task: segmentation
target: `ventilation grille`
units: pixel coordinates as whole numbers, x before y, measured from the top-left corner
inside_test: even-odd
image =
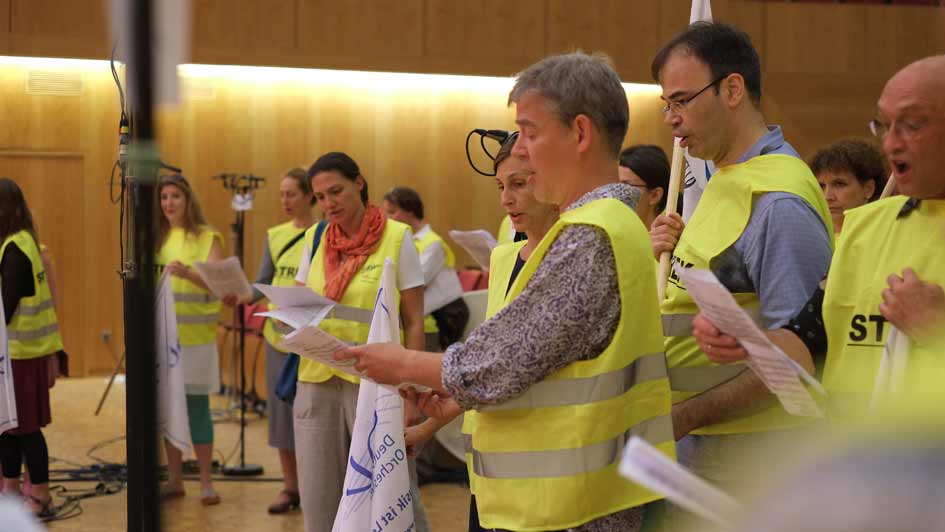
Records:
[[[82,94],[82,78],[80,72],[45,71],[39,70],[29,70],[26,85],[26,93],[30,95],[78,96]]]

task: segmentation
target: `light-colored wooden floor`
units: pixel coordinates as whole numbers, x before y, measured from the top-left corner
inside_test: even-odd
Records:
[[[86,454],[94,444],[125,434],[125,389],[123,384],[115,384],[100,415],[93,416],[95,407],[105,387],[105,379],[100,377],[59,380],[51,391],[52,423],[45,431],[51,458],[51,470],[72,468],[70,462],[86,465],[94,462]],[[216,488],[222,499],[220,506],[204,507],[199,504],[199,483],[185,482],[188,497],[168,502],[163,508],[163,529],[170,531],[201,531],[248,530],[296,531],[303,529],[301,512],[280,516],[269,516],[265,510],[281,487],[281,482],[239,481],[216,481]],[[459,532],[467,529],[468,509],[468,489],[456,485],[434,484],[423,487],[422,496],[432,530],[436,532]],[[83,513],[78,517],[50,523],[49,528],[56,531],[100,531],[115,532],[126,529],[126,490],[114,495],[81,500]],[[281,477],[276,453],[268,447],[266,421],[248,413],[246,461],[265,467],[264,478]],[[216,458],[230,457],[227,463],[233,464],[239,459],[235,452],[239,425],[234,422],[220,422],[215,424]],[[124,463],[125,459],[125,443],[123,439],[93,453],[104,460]],[[52,485],[61,484],[71,489],[89,489],[92,485],[74,482],[57,483],[54,479]],[[228,400],[223,397],[213,397],[212,408],[226,408]]]

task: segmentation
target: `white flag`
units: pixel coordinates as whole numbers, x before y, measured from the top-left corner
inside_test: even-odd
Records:
[[[685,154],[686,166],[684,181],[683,206],[682,216],[684,221],[688,222],[698,203],[711,175],[715,170],[714,163],[690,156],[687,149]],[[710,0],[692,0],[689,24],[700,21],[712,21],[712,14]]]
[[[181,362],[182,351],[179,341],[173,294],[171,286],[171,276],[165,272],[158,283],[155,305],[156,368],[158,395],[158,427],[163,436],[183,453],[189,453],[191,446],[190,432]]]
[[[9,352],[9,347],[5,316],[1,296],[0,298],[0,434],[18,427],[18,421],[16,408],[12,367]]]
[[[355,423],[349,455],[342,497],[332,532],[407,532],[415,529],[404,436],[402,401],[396,390],[362,378],[360,386]],[[400,332],[395,292],[395,269],[389,257],[385,263],[367,343],[399,342]]]

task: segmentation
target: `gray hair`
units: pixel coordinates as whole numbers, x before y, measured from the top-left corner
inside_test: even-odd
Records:
[[[562,123],[569,127],[577,116],[583,114],[599,129],[614,158],[618,158],[628,127],[628,107],[627,96],[609,58],[600,52],[590,55],[577,51],[567,54],[550,56],[529,67],[518,75],[514,86],[509,96],[508,104],[517,103],[528,91],[535,91],[551,103],[552,109]]]

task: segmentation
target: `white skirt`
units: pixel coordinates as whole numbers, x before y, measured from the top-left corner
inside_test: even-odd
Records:
[[[219,392],[221,384],[220,379],[219,357],[216,342],[193,346],[182,346],[182,370],[186,393],[192,395],[207,395]]]

